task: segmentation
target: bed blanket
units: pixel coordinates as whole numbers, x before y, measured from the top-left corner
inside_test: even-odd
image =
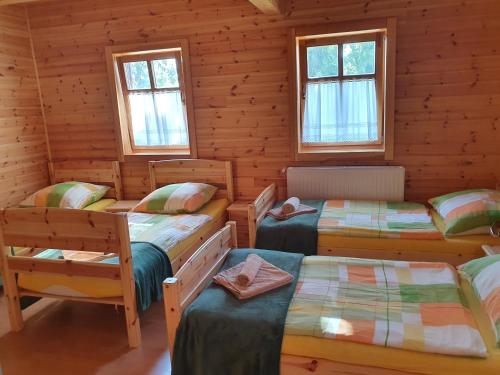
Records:
[[[323,200],[301,200],[302,204],[316,208],[318,212],[309,214],[299,215],[286,220],[277,220],[269,216],[264,218],[257,229],[256,242],[256,247],[262,249],[278,250],[295,253],[301,253],[307,255],[312,255],[317,254],[318,228],[318,223],[324,202]],[[280,201],[273,208],[280,207],[284,202]]]
[[[131,251],[133,262],[133,270],[136,289],[136,299],[138,312],[143,312],[148,309],[151,304],[156,301],[161,300],[163,296],[162,283],[166,278],[172,276],[172,270],[170,260],[164,251],[152,244],[144,242],[135,242],[131,244]],[[118,258],[116,257],[102,261],[101,263],[118,264]]]
[[[254,253],[276,266],[294,275],[294,281],[290,284],[248,300],[240,301],[224,288],[213,283],[184,311],[176,336],[172,367],[172,375],[266,375],[279,373],[280,355],[285,320],[289,304],[294,291],[303,255],[272,251],[249,249],[231,250],[222,269],[227,269],[245,260],[249,254]]]
[[[212,219],[210,216],[202,214],[188,214],[170,215],[156,214],[131,213],[127,214],[130,238],[131,242],[146,242],[152,244],[161,249],[168,255],[168,252],[180,242],[199,230],[203,225]]]
[[[304,258],[297,287],[287,315],[285,334],[316,337],[324,339],[332,339],[426,352],[454,355],[483,357],[487,355],[486,347],[477,327],[473,316],[459,287],[457,274],[453,267],[444,263],[408,262],[318,256]]]
[[[364,201],[342,200],[327,200],[324,205],[318,224],[318,229],[321,234],[326,233],[340,236],[355,237],[390,238],[440,240],[444,237],[434,225],[427,209],[424,205],[418,203],[406,202]]]

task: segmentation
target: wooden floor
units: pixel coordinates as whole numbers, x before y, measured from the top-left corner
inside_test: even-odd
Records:
[[[0,367],[3,371],[3,375],[48,374],[54,375],[107,374],[170,374],[170,363],[167,345],[165,323],[162,303],[156,303],[145,313],[141,316],[142,344],[140,348],[131,350],[128,346],[123,311],[116,311],[114,306],[45,300],[38,303],[25,310],[25,328],[20,332],[10,334],[4,296],[0,294]]]

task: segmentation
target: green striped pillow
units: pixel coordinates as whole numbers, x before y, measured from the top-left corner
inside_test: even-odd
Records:
[[[109,186],[96,185],[89,183],[70,181],[49,186],[38,191],[31,195],[20,203],[20,207],[49,207],[62,208],[81,209],[101,199],[109,189]]]
[[[204,205],[212,199],[217,189],[215,186],[202,183],[188,183],[183,183],[167,185],[154,191],[143,199],[133,210],[134,212],[153,213],[177,214],[184,213],[192,213],[198,211]]]
[[[500,192],[495,190],[480,189],[456,192],[430,199],[429,202],[441,216],[445,225],[445,235],[459,235],[489,233],[491,225],[497,221],[500,221]]]
[[[482,307],[490,319],[492,325],[496,334],[496,341],[498,346],[500,346],[500,254],[489,256],[473,260],[459,267],[462,274],[470,280],[476,295],[481,302]]]

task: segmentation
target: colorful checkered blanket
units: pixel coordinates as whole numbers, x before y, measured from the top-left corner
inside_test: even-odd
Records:
[[[405,262],[332,257],[310,256],[303,259],[298,283],[286,318],[285,335],[298,335],[340,340],[427,352],[455,355],[484,357],[488,354],[485,345],[475,323],[472,313],[467,307],[457,280],[457,274],[452,267],[444,263]]]
[[[409,202],[364,201],[342,200],[327,200],[324,205],[318,224],[318,230],[321,234],[326,233],[340,236],[359,237],[388,238],[417,239],[441,239],[442,235],[434,225],[426,207],[422,204]]]
[[[177,244],[194,233],[206,223],[212,220],[210,216],[202,214],[181,214],[175,215],[155,214],[129,213],[128,218],[130,238],[131,242],[145,242],[153,244],[167,253]]]

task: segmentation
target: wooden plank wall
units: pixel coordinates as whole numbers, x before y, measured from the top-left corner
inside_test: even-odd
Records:
[[[0,7],[0,207],[16,204],[28,194],[40,188],[48,183],[47,158],[47,147],[45,141],[45,135],[30,41],[25,11],[24,7],[19,6]]]
[[[267,16],[260,13],[246,0],[164,0],[70,1],[28,5],[28,9],[46,109],[51,150],[55,159],[98,158],[113,159],[117,157],[112,119],[113,113],[105,63],[104,46],[122,43],[155,42],[174,37],[187,37],[190,41],[198,149],[200,158],[231,159],[235,164],[237,198],[253,198],[269,182],[276,182],[283,196],[285,182],[280,170],[293,163],[290,145],[287,33],[290,26],[389,16],[398,17],[395,159],[388,164],[403,165],[407,168],[407,199],[422,201],[433,195],[468,187],[493,187],[500,178],[500,2],[496,0],[368,0],[291,0],[283,16]],[[136,198],[148,192],[146,161],[127,161],[122,167],[126,196]],[[387,164],[382,159],[339,159],[328,164]]]

